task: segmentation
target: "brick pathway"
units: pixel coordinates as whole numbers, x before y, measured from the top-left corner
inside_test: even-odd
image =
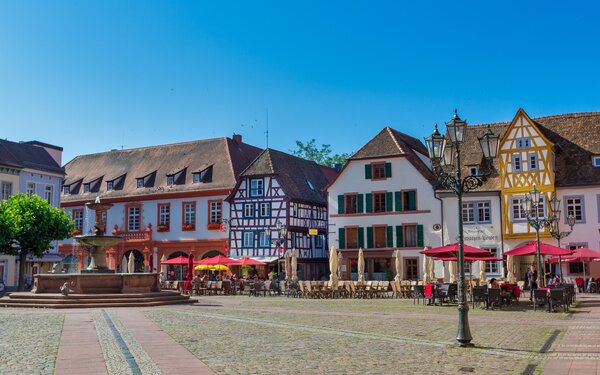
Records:
[[[101,348],[91,314],[90,310],[79,310],[66,313],[60,341],[55,371],[55,375],[77,374],[98,375],[108,374]]]

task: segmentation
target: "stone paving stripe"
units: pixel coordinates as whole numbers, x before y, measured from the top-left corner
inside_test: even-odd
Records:
[[[102,310],[102,314],[108,326],[111,330],[113,335],[121,350],[133,374],[134,375],[142,375],[141,371],[134,357],[130,351],[127,345],[124,341],[120,333],[116,328],[112,320],[106,312],[105,310]]]
[[[153,322],[144,316],[141,309],[120,309],[113,312],[127,328],[129,332],[165,375],[214,375],[215,373],[204,363],[188,350],[177,343],[173,338],[163,331]]]
[[[540,353],[547,353],[550,349],[555,340],[557,339],[560,334],[561,331],[559,330],[554,330],[554,331],[550,337],[548,339],[540,350]]]
[[[55,375],[78,375],[83,373],[88,374],[108,375],[108,371],[106,367],[104,359],[94,323],[89,312],[82,314],[77,314],[67,313],[65,316],[59,347],[55,369]]]

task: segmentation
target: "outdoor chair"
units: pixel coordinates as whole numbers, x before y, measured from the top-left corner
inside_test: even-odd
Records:
[[[221,281],[217,281],[215,284],[215,294],[218,294],[223,292],[223,282]]]
[[[489,289],[485,286],[477,286],[473,288],[472,295],[472,304],[473,308],[475,308],[477,304],[484,303],[486,310],[488,306],[487,293],[487,289]]]
[[[410,280],[404,280],[400,281],[400,291],[403,298],[411,298],[412,296],[412,285]]]
[[[393,281],[389,283],[392,289],[392,297],[395,298],[399,298],[400,296],[400,290],[397,281]]]
[[[426,296],[425,298],[425,294],[424,287],[423,285],[414,285],[413,288],[413,304],[415,303],[415,299],[420,305],[420,300],[422,299],[425,305]]]
[[[222,283],[222,287],[223,293],[224,295],[228,295],[232,294],[232,291],[231,282],[228,282],[226,281]]]
[[[502,293],[501,289],[497,288],[488,288],[487,291],[487,307],[485,308],[501,307],[502,303]]]
[[[549,306],[549,302],[548,295],[546,290],[543,290],[535,289],[533,298],[534,311],[536,311],[538,307],[543,306],[548,306],[548,311],[550,311]]]
[[[557,309],[562,307],[563,311],[565,312],[567,311],[566,296],[566,290],[562,288],[555,288],[550,290],[549,308],[553,313]]]
[[[274,291],[274,282],[270,280],[266,280],[262,286],[263,289],[261,291],[265,297],[268,293],[269,296],[271,296],[273,291]]]
[[[380,297],[385,298],[389,297],[388,296],[388,293],[390,286],[389,287],[390,283],[389,281],[381,281],[379,284],[379,293]]]

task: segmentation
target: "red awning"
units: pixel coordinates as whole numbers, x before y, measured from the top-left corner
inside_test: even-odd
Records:
[[[526,244],[505,252],[504,251],[504,255],[516,256],[520,256],[531,255],[536,254],[537,250],[537,245],[535,240]],[[573,254],[573,251],[565,249],[555,246],[541,242],[540,243],[540,253],[543,255],[551,255],[562,256],[569,255]]]
[[[483,256],[472,255],[474,256],[465,256],[464,259],[466,262],[481,261],[501,261],[504,259],[491,256],[484,256],[484,254],[481,255]],[[457,257],[434,257],[434,260],[449,261],[458,261]]]
[[[600,251],[587,248],[579,248],[575,250],[572,254],[561,258],[563,262],[595,262],[600,261]],[[554,257],[549,259],[549,263],[558,263],[558,257]]]

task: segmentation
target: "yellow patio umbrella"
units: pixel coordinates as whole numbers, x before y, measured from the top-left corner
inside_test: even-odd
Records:
[[[429,258],[428,269],[428,273],[430,281],[430,282],[434,283],[437,281],[435,273],[435,268],[434,259],[431,257],[427,257]]]
[[[429,267],[430,259],[432,259],[428,256],[425,256],[423,262],[423,271],[422,269],[423,284],[428,284],[431,282],[429,272]]]
[[[482,260],[480,260],[479,263],[480,270],[479,274],[480,284],[481,285],[486,282],[486,278],[487,279],[485,270],[486,266],[486,262]]]
[[[291,265],[292,273],[292,281],[296,282],[297,281],[298,281],[297,269],[298,257],[298,250],[294,249],[292,251]]]
[[[400,250],[396,250],[394,253],[395,257],[395,264],[396,272],[395,281],[401,281],[402,277],[402,266],[401,255]]]
[[[514,256],[507,256],[507,268],[508,270],[507,279],[509,283],[514,284],[516,283],[516,279],[514,271]]]
[[[449,264],[449,271],[450,283],[456,283],[457,281],[457,274],[456,270],[457,266],[456,262],[452,261],[450,261]]]
[[[289,249],[285,252],[284,257],[285,278],[285,279],[289,281],[292,277],[291,272],[291,249],[290,251]]]
[[[331,246],[329,253],[330,278],[330,283],[331,281],[332,288],[337,288],[338,282],[339,279],[337,274],[338,270],[338,260],[337,251],[334,246]]]

